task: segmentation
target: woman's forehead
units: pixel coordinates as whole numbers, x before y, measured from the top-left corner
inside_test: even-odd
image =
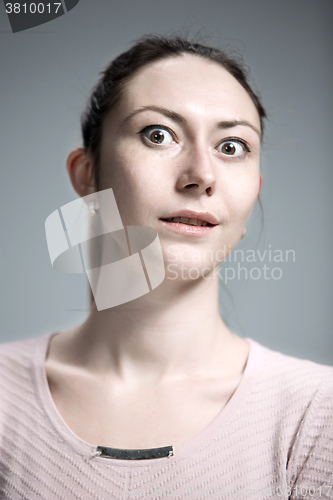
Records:
[[[162,107],[201,118],[218,116],[219,119],[237,120],[249,120],[260,129],[260,119],[256,108],[250,96],[242,86],[227,70],[217,63],[206,60],[200,57],[186,54],[157,61],[139,70],[126,84],[121,107],[124,114],[130,113],[135,109],[145,106],[157,106]]]

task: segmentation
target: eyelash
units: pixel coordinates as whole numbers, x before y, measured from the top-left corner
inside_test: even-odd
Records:
[[[237,137],[227,137],[222,141],[218,144],[220,145],[226,142],[236,142],[242,145],[246,151],[246,152],[250,153],[251,151],[251,150],[247,142]]]
[[[172,130],[165,126],[157,124],[152,124],[154,125],[150,125],[141,130],[141,131],[137,134],[142,135],[150,129],[157,129],[166,130],[172,137],[175,141],[175,135],[172,131]],[[156,143],[155,146],[158,146]]]
[[[248,153],[252,152],[247,142],[237,137],[227,137],[217,145],[219,146],[224,143],[233,141],[238,143],[242,145],[245,151],[243,151]],[[175,135],[172,130],[167,127],[163,125],[156,124],[154,125],[150,125],[141,130],[141,131],[137,134],[142,135],[150,129],[155,129],[153,128],[164,130],[166,130],[173,138],[175,141]],[[159,147],[156,143],[152,145],[158,147]]]

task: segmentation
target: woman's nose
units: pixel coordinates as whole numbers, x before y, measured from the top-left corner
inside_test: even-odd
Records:
[[[177,190],[184,192],[190,192],[196,195],[200,195],[206,192],[208,196],[211,196],[214,192],[216,188],[216,172],[214,163],[214,159],[211,154],[207,149],[197,147],[192,149],[191,152],[186,155],[186,158],[183,158],[176,184]]]

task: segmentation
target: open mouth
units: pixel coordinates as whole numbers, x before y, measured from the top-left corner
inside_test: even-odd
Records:
[[[214,226],[214,224],[209,223],[209,222],[192,218],[182,217],[172,217],[174,218],[164,219],[160,219],[166,222],[179,223],[191,226]]]

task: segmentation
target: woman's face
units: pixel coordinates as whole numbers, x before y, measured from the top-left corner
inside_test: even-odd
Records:
[[[171,277],[183,267],[183,280],[188,270],[194,267],[206,276],[230,253],[240,239],[246,222],[257,199],[261,185],[259,161],[260,153],[260,122],[257,110],[244,88],[221,65],[190,55],[184,55],[158,61],[140,70],[128,83],[120,103],[105,119],[102,138],[100,162],[100,190],[112,187],[124,226],[139,225],[154,227],[158,232],[164,256],[167,274]],[[195,215],[204,219],[210,218],[206,214],[211,214],[214,226],[199,227],[161,220],[177,216],[182,210],[182,217],[196,219]],[[190,224],[196,222],[184,220]]]

